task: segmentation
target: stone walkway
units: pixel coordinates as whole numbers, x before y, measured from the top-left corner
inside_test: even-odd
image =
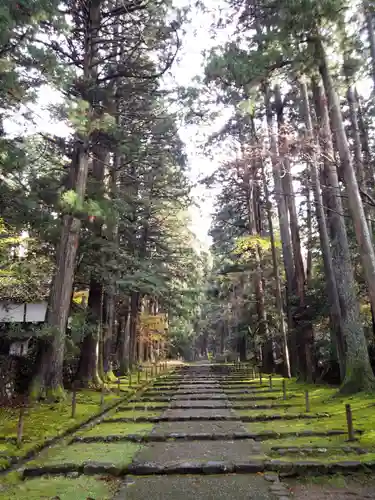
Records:
[[[163,414],[169,421],[157,424],[153,430],[152,435],[171,434],[171,439],[165,442],[153,442],[146,446],[135,458],[133,462],[137,475],[127,477],[122,488],[114,499],[144,500],[151,495],[154,500],[212,500],[223,499],[286,500],[288,492],[278,480],[277,476],[268,475],[269,483],[262,474],[257,474],[257,465],[263,457],[260,444],[251,439],[233,439],[234,434],[244,434],[246,430],[235,413],[220,383],[224,379],[223,375],[212,373],[209,365],[186,367],[179,372],[181,375],[158,389],[161,397],[168,395],[172,398],[169,407]],[[236,463],[236,469],[247,474],[230,473]],[[215,421],[210,419],[219,416],[227,420]],[[190,421],[173,421],[190,418],[195,419]]]

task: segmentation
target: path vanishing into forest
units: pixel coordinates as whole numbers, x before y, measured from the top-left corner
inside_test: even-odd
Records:
[[[158,423],[152,431],[153,437],[170,435],[173,440],[166,442],[153,442],[137,455],[134,462],[140,469],[145,468],[161,473],[146,477],[129,476],[116,499],[143,500],[152,492],[154,499],[173,500],[221,499],[235,498],[239,500],[252,498],[258,500],[278,498],[271,494],[268,481],[256,474],[232,474],[233,464],[247,472],[260,470],[258,460],[261,453],[260,444],[249,438],[248,434],[231,405],[225,392],[226,388],[241,387],[234,381],[227,380],[226,376],[213,373],[209,365],[199,364],[181,369],[181,375],[158,387],[159,396],[174,394],[169,407],[161,417],[167,421]],[[276,489],[279,498],[286,498],[289,492],[279,483]],[[164,474],[172,471],[176,473],[165,476]],[[225,472],[220,475],[215,475],[218,471]],[[201,475],[203,470],[207,475]]]
[[[62,441],[44,451],[18,469],[19,477],[15,483],[5,482],[0,488],[0,500],[34,500],[38,499],[71,500],[144,500],[152,494],[153,500],[215,500],[234,499],[273,500],[301,499],[325,500],[372,499],[375,485],[370,472],[375,469],[375,451],[371,441],[371,432],[367,434],[358,413],[354,413],[356,441],[348,442],[341,402],[328,398],[331,390],[320,387],[311,397],[309,411],[304,411],[305,395],[299,384],[292,380],[286,381],[280,377],[262,374],[255,376],[253,367],[246,365],[216,365],[203,362],[175,367],[172,373],[162,374],[132,395],[121,399],[116,406]],[[354,472],[360,473],[338,490],[329,481],[328,477],[343,477]],[[325,482],[305,485],[304,480],[310,476],[321,476]],[[360,406],[360,416],[372,415],[373,405]]]

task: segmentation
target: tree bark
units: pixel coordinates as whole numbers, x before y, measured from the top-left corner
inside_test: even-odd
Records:
[[[80,234],[81,222],[79,218],[73,214],[65,214],[62,219],[62,223],[59,247],[55,272],[52,283],[47,316],[46,325],[49,330],[49,335],[52,339],[41,363],[41,370],[35,379],[32,388],[32,392],[34,396],[46,395],[54,400],[64,396],[63,385],[63,362],[64,358],[66,329],[74,280],[75,263]],[[95,60],[98,52],[96,41],[101,21],[100,5],[102,0],[92,0],[84,16],[85,31],[82,84],[86,95],[82,96],[86,101],[92,87],[96,72]],[[84,132],[77,133],[76,153],[77,163],[75,184],[74,189],[78,204],[82,204],[85,196],[88,172],[90,133],[90,124],[94,118],[94,105],[90,100],[86,114],[87,126]]]
[[[365,0],[363,2],[363,7],[366,24],[367,33],[369,44],[371,64],[371,75],[373,82],[373,93],[375,93],[375,39],[374,26],[373,17],[374,19],[373,11],[373,7],[369,1]]]
[[[325,198],[328,204],[332,259],[340,305],[342,324],[342,329],[345,341],[346,354],[345,365],[345,378],[341,388],[342,392],[352,393],[374,387],[374,378],[369,360],[366,340],[361,322],[352,265],[351,261],[346,229],[344,221],[339,181],[335,163],[327,105],[338,105],[337,97],[332,96],[334,92],[332,82],[325,64],[321,72],[325,75],[327,88],[331,92],[331,99],[327,101],[321,86],[314,82],[313,86],[317,115],[320,119],[321,146],[324,154],[324,167],[326,183],[325,190]],[[339,114],[341,119],[341,111],[337,108],[335,115]]]
[[[271,251],[272,255],[273,271],[275,282],[275,288],[276,308],[278,316],[278,324],[281,335],[283,348],[284,360],[284,376],[290,378],[291,374],[288,345],[287,336],[287,332],[284,315],[283,302],[280,274],[273,227],[272,212],[271,201],[270,203],[267,180],[265,174],[264,167],[262,164],[262,170],[263,188],[264,192],[267,216],[268,223],[268,227],[270,235]]]
[[[305,82],[301,82],[301,100],[306,129],[306,136],[308,143],[308,153],[310,169],[310,174],[313,191],[315,207],[315,211],[318,224],[319,234],[326,280],[327,295],[330,304],[331,340],[334,346],[337,356],[340,372],[341,381],[344,381],[345,371],[345,345],[343,335],[343,330],[339,298],[333,266],[327,226],[320,183],[320,178],[318,166],[317,145],[314,137],[307,86]]]
[[[290,349],[290,361],[292,374],[296,374],[297,358],[296,345],[294,337],[294,325],[291,313],[292,309],[293,285],[294,277],[293,258],[291,238],[289,230],[289,219],[282,186],[278,151],[276,135],[273,117],[273,112],[271,100],[271,92],[269,87],[265,87],[264,91],[267,125],[270,142],[270,147],[272,167],[274,183],[275,197],[277,205],[279,223],[282,247],[283,259],[286,277],[286,290],[287,304],[288,322]]]
[[[77,375],[77,381],[80,386],[85,387],[100,387],[101,381],[98,368],[99,356],[99,338],[101,329],[102,315],[102,294],[103,292],[101,284],[93,279],[90,284],[90,288],[88,300],[88,319],[87,323],[89,328],[89,332],[85,336],[82,342],[80,353],[80,358],[79,367]]]
[[[290,229],[294,261],[293,291],[299,299],[299,304],[295,314],[299,318],[294,320],[298,331],[296,338],[296,342],[298,355],[298,376],[303,380],[313,382],[315,376],[314,347],[314,341],[313,326],[311,320],[308,316],[305,297],[306,293],[305,286],[305,274],[301,250],[300,233],[293,186],[289,155],[289,147],[287,138],[284,138],[284,129],[283,106],[279,87],[275,85],[275,102],[279,132],[279,153],[283,158],[283,176],[282,178],[284,193],[289,214]]]
[[[254,241],[253,249],[255,261],[254,282],[254,286],[256,301],[256,305],[258,321],[258,330],[260,339],[262,344],[268,342],[268,330],[264,292],[262,276],[263,274],[261,264],[261,252],[259,244]],[[247,192],[248,210],[248,229],[251,236],[258,236],[257,226],[260,222],[256,220],[257,209],[257,205],[255,183],[251,172],[249,170],[245,176],[245,188]]]

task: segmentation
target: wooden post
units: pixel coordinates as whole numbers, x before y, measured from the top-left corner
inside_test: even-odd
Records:
[[[71,410],[71,418],[75,418],[76,412],[76,389],[77,388],[73,387],[72,397]]]
[[[305,392],[305,404],[307,414],[309,411],[310,413],[310,406],[309,393],[307,389]]]
[[[100,406],[103,407],[104,405],[104,383],[101,388],[101,393]]]
[[[140,382],[141,371],[142,370],[138,369],[137,376],[137,382],[139,386]]]
[[[286,388],[286,381],[284,378],[282,382],[283,395],[283,399],[285,400],[287,399]]]
[[[346,410],[346,416],[348,432],[348,441],[355,441],[355,434],[353,424],[352,412],[350,404],[346,404],[345,406]]]
[[[262,374],[260,370],[259,372],[259,377],[260,385],[262,385]]]
[[[148,369],[149,368],[145,367],[145,374],[146,382],[148,382]]]
[[[118,377],[117,382],[117,391],[119,397],[121,393],[120,386],[121,381]]]
[[[20,409],[18,422],[17,429],[17,446],[20,447],[22,443],[23,432],[24,424],[25,407],[21,405]]]
[[[273,387],[272,375],[269,375],[269,387],[272,391]]]
[[[132,385],[132,374],[130,370],[129,372],[129,387],[133,386]]]

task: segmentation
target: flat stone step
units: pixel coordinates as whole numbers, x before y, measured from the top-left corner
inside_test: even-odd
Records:
[[[242,404],[234,403],[236,404],[231,404],[230,407],[231,408],[235,410],[269,410],[285,408],[289,408],[293,406],[294,405],[288,404],[259,404],[261,405],[255,404]]]
[[[77,443],[112,442],[126,442],[145,443],[173,441],[233,441],[255,439],[257,434],[246,432],[237,431],[235,432],[224,432],[220,433],[202,432],[193,433],[173,432],[169,432],[157,434],[137,434],[117,435],[95,436],[75,436],[68,444]]]
[[[202,461],[170,461],[166,464],[150,461],[138,461],[128,465],[120,466],[92,461],[81,464],[68,463],[62,464],[26,467],[23,471],[23,478],[40,477],[46,475],[65,475],[74,472],[87,475],[111,475],[116,477],[129,475],[138,476],[167,475],[181,475],[206,474],[210,475],[223,474],[232,474],[255,473],[269,471],[277,472],[283,477],[291,477],[320,475],[349,474],[359,472],[375,471],[375,460],[351,461],[330,461],[324,462],[309,460],[288,461],[276,460],[246,460],[212,461],[208,460]]]
[[[207,438],[203,440],[210,440],[209,435],[214,441],[216,436],[220,436],[225,440],[230,440],[233,435],[235,440],[237,435],[242,435],[247,439],[248,434],[247,430],[239,420],[221,420],[217,421],[199,420],[190,420],[188,421],[180,421],[162,422],[155,426],[151,432],[151,435],[163,435],[175,434],[183,436],[193,436],[193,437],[202,435]]]
[[[337,430],[329,431],[316,431],[284,432],[278,433],[274,431],[265,431],[256,433],[236,431],[237,432],[219,433],[200,432],[194,433],[171,432],[162,434],[137,434],[117,435],[95,436],[75,436],[68,444],[80,442],[90,443],[97,442],[122,442],[149,443],[156,442],[179,441],[243,441],[250,440],[261,441],[271,439],[280,439],[290,437],[329,437],[342,435],[346,435],[347,431]],[[363,431],[354,431],[359,435]]]
[[[164,416],[146,417],[137,417],[133,418],[127,417],[117,417],[104,419],[103,422],[108,423],[116,423],[120,422],[129,423],[142,423],[181,422],[194,422],[192,421],[203,422],[228,421],[249,423],[250,422],[264,422],[276,420],[291,420],[306,419],[306,420],[329,417],[328,414],[321,415],[303,414],[290,415],[286,414],[287,415],[262,415],[254,416],[222,415],[203,416],[197,415]]]
[[[231,390],[226,390],[219,388],[211,389],[211,390],[205,387],[200,390],[195,389],[193,390],[176,390],[170,391],[160,390],[148,390],[142,393],[148,396],[169,396],[174,395],[177,397],[185,396],[187,397],[199,395],[202,396],[207,394],[216,396],[228,396],[244,394],[250,394],[254,395],[258,394],[277,393],[281,394],[281,391],[277,389],[253,389]]]
[[[275,446],[271,447],[271,451],[277,453],[281,455],[285,455],[294,454],[320,455],[324,456],[325,454],[342,453],[348,454],[349,453],[354,453],[359,455],[363,455],[369,453],[369,450],[356,446],[350,445],[352,446],[322,446],[313,445],[309,446],[289,446],[291,447],[283,446]]]
[[[224,400],[229,399],[232,401],[268,401],[280,399],[276,396],[247,396],[239,397],[241,396],[225,397],[226,396],[219,397],[213,396],[207,397],[207,395],[195,395],[190,397],[178,397],[174,396],[169,397],[163,396],[145,397],[141,397],[137,399],[133,399],[129,401],[130,403],[137,402],[143,403],[162,402],[172,402],[177,400],[182,401],[184,400],[189,401],[189,400],[194,401],[205,400],[209,399],[214,401],[215,400]]]
[[[150,423],[173,422],[192,422],[196,421],[203,422],[227,421],[240,422],[241,418],[240,416],[230,415],[227,416],[225,415],[201,416],[193,415],[180,415],[182,416],[171,417],[167,416],[153,417],[137,417],[134,419],[126,417],[120,417],[108,418],[103,420],[104,423],[117,423],[121,422],[128,423],[145,423],[150,422]]]
[[[257,395],[258,394],[250,395],[246,395],[241,396],[237,395],[224,394],[223,396],[219,395],[210,395],[209,399],[214,400],[218,400],[227,399],[230,401],[249,401],[276,400],[280,398],[277,396],[263,394]],[[180,401],[185,400],[202,400],[207,399],[207,395],[201,394],[203,395],[195,395],[183,397],[173,397],[172,400],[179,399]]]
[[[198,478],[192,475],[174,475],[128,476],[124,482],[125,484],[115,496],[113,500],[143,500],[149,497],[151,491],[153,500],[193,500],[227,500],[233,498],[233,492],[235,492],[235,500],[249,500],[250,495],[252,500],[270,500],[268,485],[260,475],[232,474],[223,474],[213,476],[209,474],[205,475],[200,474]]]
[[[128,467],[134,472],[129,472],[134,475],[175,474],[216,474],[239,473],[254,473],[263,472],[265,469],[264,462],[255,460],[253,461],[236,462],[218,461],[181,461],[171,462],[167,464],[162,464],[155,462],[134,462]]]

